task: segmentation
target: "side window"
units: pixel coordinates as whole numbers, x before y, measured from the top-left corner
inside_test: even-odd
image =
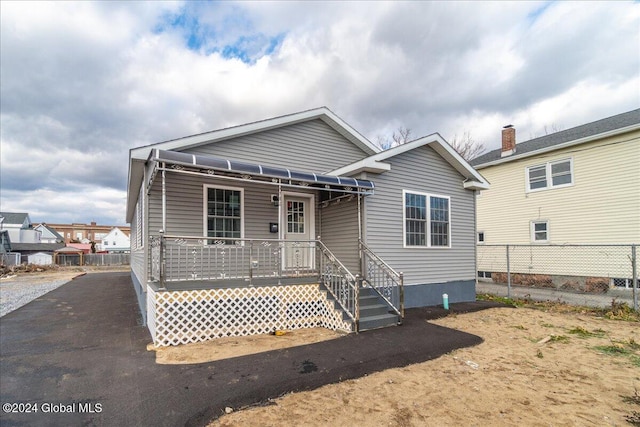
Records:
[[[544,220],[545,221],[531,221],[531,241],[535,243],[544,243],[549,242],[549,232],[548,221]]]
[[[543,164],[526,167],[527,192],[568,186],[572,185],[574,181],[573,174],[573,164],[572,159],[565,159],[557,161],[549,162]]]
[[[438,196],[425,193],[411,192],[403,190],[404,209],[403,213],[404,229],[404,247],[450,247],[450,198],[446,196]]]

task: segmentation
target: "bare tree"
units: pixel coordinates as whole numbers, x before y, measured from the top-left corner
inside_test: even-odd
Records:
[[[473,140],[469,131],[466,131],[460,139],[456,134],[451,141],[450,144],[465,160],[469,161],[485,152],[486,149],[484,145]],[[387,136],[378,135],[377,140],[377,145],[384,150],[398,146],[408,142],[411,140],[411,129],[401,126],[396,130],[394,131],[391,137]]]
[[[377,145],[384,150],[397,146],[401,145],[411,140],[411,129],[401,126],[396,130],[394,131],[390,138],[387,136],[377,135]]]
[[[543,127],[543,130],[535,133],[530,133],[529,138],[529,139],[533,139],[537,138],[562,131],[565,128],[561,125],[557,125],[555,122],[550,125],[545,124]]]
[[[484,144],[474,141],[469,131],[467,131],[459,138],[457,134],[451,139],[450,144],[465,160],[469,161],[480,155],[484,153],[486,149]]]

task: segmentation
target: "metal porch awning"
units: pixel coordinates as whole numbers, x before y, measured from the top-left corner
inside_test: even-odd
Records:
[[[373,193],[374,185],[372,181],[347,177],[297,171],[288,169],[243,162],[217,157],[192,154],[167,150],[153,149],[149,159],[159,163],[165,163],[168,168],[179,169],[183,168],[197,172],[203,172],[209,175],[229,177],[273,183],[282,183],[295,186],[353,193],[360,193],[369,194]]]

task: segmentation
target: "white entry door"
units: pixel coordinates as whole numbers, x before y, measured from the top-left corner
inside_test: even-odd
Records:
[[[312,269],[315,263],[314,243],[308,242],[314,238],[314,200],[313,196],[286,195],[284,198],[283,220],[285,245],[284,260],[284,265],[285,269],[305,270]]]

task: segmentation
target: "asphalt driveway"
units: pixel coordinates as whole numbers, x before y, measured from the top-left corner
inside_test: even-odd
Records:
[[[155,353],[145,350],[151,339],[141,320],[129,273],[90,273],[73,281],[3,317],[0,323],[0,398],[3,408],[0,418],[1,426],[67,425],[146,426],[202,425],[222,414],[227,406],[237,408],[265,401],[289,392],[313,389],[323,385],[432,359],[458,348],[479,344],[483,340],[476,336],[434,325],[424,321],[446,315],[442,308],[408,309],[404,326],[364,332],[321,343],[195,365],[155,365]],[[498,305],[486,302],[451,304],[452,312],[474,311]],[[30,413],[12,412],[31,409]]]

